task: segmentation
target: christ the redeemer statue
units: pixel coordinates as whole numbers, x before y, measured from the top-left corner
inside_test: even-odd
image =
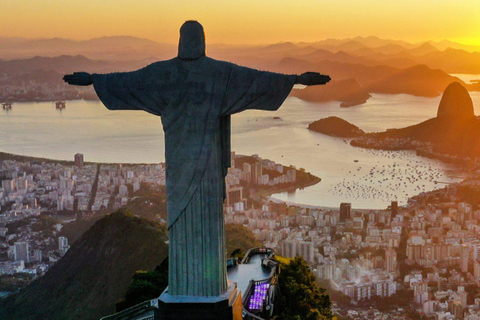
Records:
[[[223,203],[225,196],[225,177],[230,163],[230,115],[249,109],[277,110],[289,94],[294,84],[317,85],[328,83],[330,77],[310,72],[298,76],[264,72],[209,58],[205,54],[205,40],[203,27],[197,21],[186,21],[181,28],[178,56],[170,60],[157,62],[134,72],[103,74],[91,74],[80,72],[65,76],[63,80],[72,85],[93,85],[101,101],[109,110],[143,110],[161,117],[165,138],[166,176],[169,243],[169,275],[168,294],[175,295],[205,297],[222,295],[227,289]]]

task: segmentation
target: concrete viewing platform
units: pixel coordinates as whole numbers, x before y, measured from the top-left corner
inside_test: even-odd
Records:
[[[245,294],[251,280],[260,280],[268,278],[270,275],[271,270],[266,268],[262,267],[262,259],[266,258],[268,254],[258,254],[253,256],[252,256],[249,262],[244,264],[241,263],[233,267],[229,268],[227,272],[229,280],[237,283],[237,287],[241,290],[243,296]]]
[[[257,320],[270,319],[273,311],[273,304],[279,271],[278,263],[271,259],[275,252],[269,248],[253,248],[248,250],[241,262],[236,259],[229,259],[227,262],[227,269],[229,282],[239,298],[237,301],[239,310],[243,309],[243,313],[239,316],[246,320],[252,319]],[[162,305],[169,304],[177,304],[182,305],[182,308],[189,308],[194,307],[198,304],[204,304],[208,302],[213,306],[213,310],[218,307],[214,305],[229,300],[225,297],[202,297],[174,296],[168,297],[167,289],[159,298],[149,300],[117,313],[102,318],[101,320],[163,320],[172,318],[179,319],[184,317],[179,318],[171,314],[166,316],[164,310],[162,315]],[[197,313],[194,317],[201,319],[218,319],[215,317],[211,318],[206,315],[200,315]],[[167,313],[176,312],[176,309],[168,310]],[[211,313],[206,307],[203,312]],[[235,317],[231,319],[237,320],[239,318]],[[218,317],[223,319],[226,317]]]
[[[242,301],[244,312],[243,319],[269,319],[273,312],[273,301],[275,297],[278,273],[279,273],[278,263],[270,259],[275,255],[273,249],[267,248],[252,248],[247,252],[242,260],[240,264],[229,264],[228,272],[228,276],[229,280],[235,282],[240,290],[242,295]]]

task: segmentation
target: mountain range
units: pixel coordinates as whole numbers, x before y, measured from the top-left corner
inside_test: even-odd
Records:
[[[381,39],[374,37],[358,37],[349,39],[330,39],[309,43],[295,43],[289,42],[266,45],[231,45],[213,44],[207,46],[208,56],[259,69],[290,74],[298,74],[308,71],[315,71],[330,75],[333,81],[323,89],[319,88],[302,92],[295,92],[293,95],[305,100],[315,102],[335,100],[341,102],[343,106],[351,106],[364,103],[372,93],[384,93],[391,94],[402,93],[430,97],[440,95],[448,84],[455,81],[459,82],[470,91],[480,91],[480,82],[465,83],[450,74],[461,73],[480,74],[480,56],[479,47],[462,45],[454,42],[425,42],[412,44],[402,41]],[[61,78],[63,74],[78,71],[101,73],[136,70],[155,61],[170,58],[176,56],[176,45],[168,44],[132,37],[105,37],[82,41],[78,41],[55,38],[51,39],[0,38],[0,75],[4,74],[2,84],[20,83],[24,81],[33,80],[42,83],[62,84]]]
[[[9,38],[0,38],[0,58],[6,60],[31,58],[35,56],[54,57],[62,55],[83,55],[95,60],[140,60],[154,56],[159,59],[166,59],[176,52],[176,45],[160,43],[150,40],[135,37],[125,36],[114,36],[112,37],[103,37],[80,41],[59,38],[43,39]]]

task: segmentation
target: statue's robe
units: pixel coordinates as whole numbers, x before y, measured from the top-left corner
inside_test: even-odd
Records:
[[[265,72],[238,66],[230,63],[203,57],[192,61],[182,60],[178,58],[157,62],[137,71],[124,73],[93,74],[93,85],[101,101],[109,110],[143,110],[161,117],[165,136],[167,203],[169,239],[169,293],[173,295],[216,296],[226,291],[227,287],[223,205],[225,194],[225,176],[230,165],[230,115],[248,109],[277,110],[290,93],[297,76]]]

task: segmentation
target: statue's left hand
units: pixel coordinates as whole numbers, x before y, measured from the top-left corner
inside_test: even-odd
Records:
[[[71,85],[87,86],[92,84],[92,77],[89,73],[83,72],[74,72],[76,73],[65,75],[63,78],[64,81]]]
[[[321,74],[316,72],[307,72],[297,76],[297,80],[296,83],[306,85],[308,86],[313,85],[322,85],[327,83],[331,80],[330,76]]]

